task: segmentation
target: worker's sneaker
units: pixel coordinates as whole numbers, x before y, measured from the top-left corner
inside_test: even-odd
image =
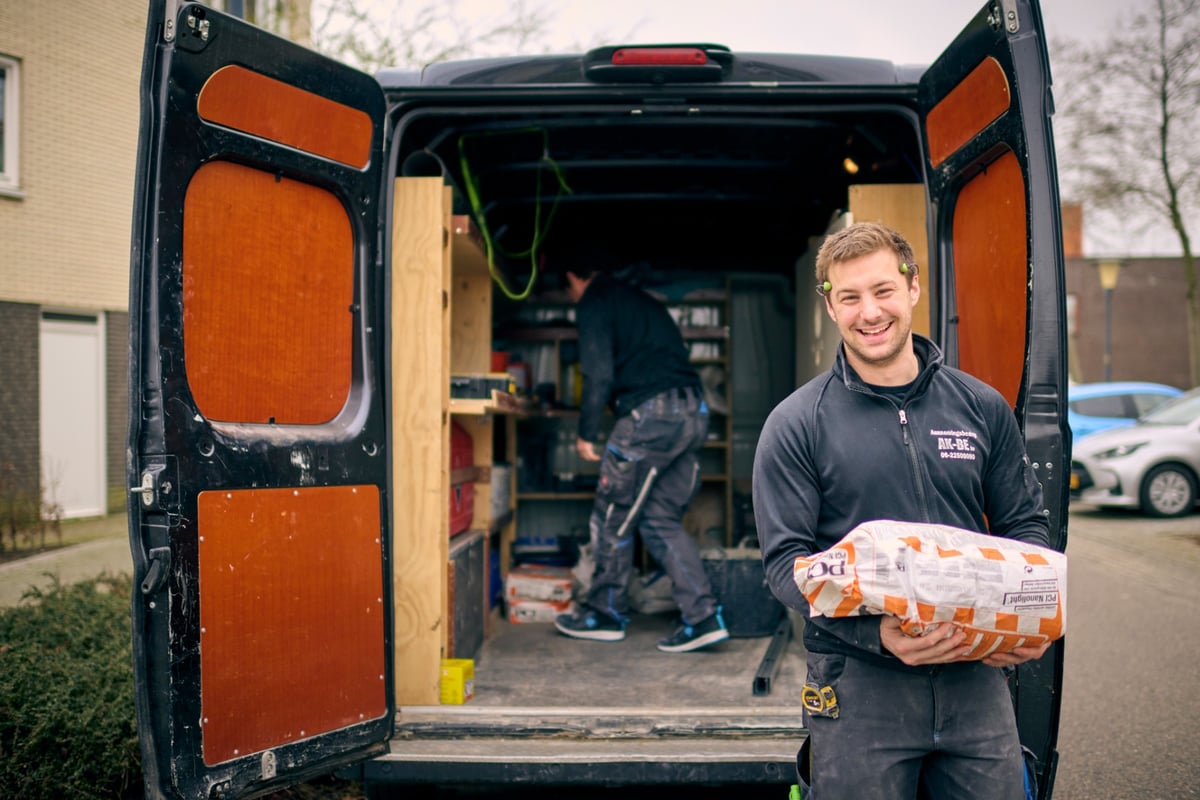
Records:
[[[720,608],[714,614],[704,620],[693,625],[689,625],[685,622],[677,629],[671,637],[659,641],[657,646],[659,650],[672,653],[693,651],[728,639],[730,635],[722,616]]]
[[[621,641],[626,637],[624,621],[586,607],[576,613],[559,615],[555,621],[555,626],[562,634],[575,638],[612,642]]]

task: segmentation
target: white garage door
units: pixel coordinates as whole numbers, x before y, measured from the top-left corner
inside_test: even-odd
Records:
[[[46,501],[60,504],[66,517],[96,516],[106,513],[103,320],[97,316],[46,312],[42,316],[40,334],[40,431],[42,478]]]

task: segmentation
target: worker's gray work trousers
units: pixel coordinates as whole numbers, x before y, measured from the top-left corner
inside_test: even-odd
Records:
[[[1024,761],[1017,730],[1012,699],[1003,670],[974,661],[927,667],[920,671],[899,670],[847,656],[808,653],[808,683],[819,689],[830,685],[836,695],[836,712],[804,713],[811,740],[811,800],[1022,800],[1024,796]]]
[[[616,421],[603,455],[595,503],[590,520],[591,538],[594,548],[595,571],[586,602],[592,608],[623,620],[629,614],[628,591],[633,570],[635,530],[639,532],[650,555],[665,569],[672,581],[674,597],[685,623],[694,624],[708,618],[718,609],[695,542],[681,524],[682,516],[699,487],[699,453],[707,434],[709,413],[698,388],[667,390],[645,401]]]

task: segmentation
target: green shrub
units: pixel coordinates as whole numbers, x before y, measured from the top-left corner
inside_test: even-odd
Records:
[[[27,602],[13,608],[0,608],[0,800],[74,800],[132,800],[144,796],[133,692],[129,576],[103,574],[96,578],[65,586],[55,576],[45,590],[30,589]],[[359,784],[328,776],[269,795],[267,800],[357,800],[363,796]]]
[[[47,590],[30,590],[31,601],[15,607],[0,609],[0,798],[133,798],[142,796],[140,758],[133,697],[129,575],[107,575],[67,586],[55,579]]]

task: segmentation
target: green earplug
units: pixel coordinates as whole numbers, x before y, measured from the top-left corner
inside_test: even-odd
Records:
[[[901,263],[899,270],[901,274],[908,274],[909,268],[906,263]]]
[[[825,292],[829,292],[833,288],[830,281],[824,281],[821,288]]]

